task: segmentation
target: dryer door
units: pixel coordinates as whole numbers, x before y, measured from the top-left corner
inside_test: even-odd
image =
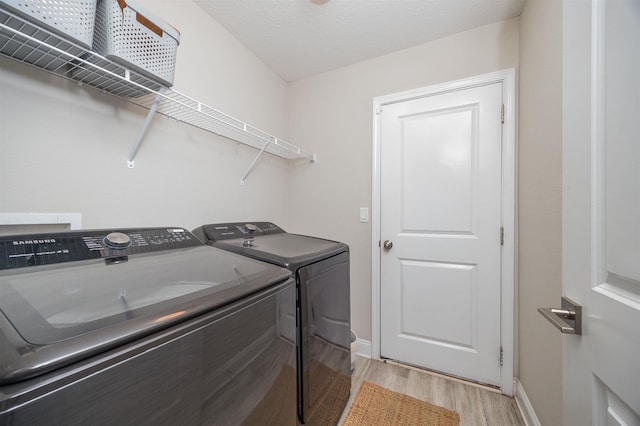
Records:
[[[340,254],[299,269],[297,275],[299,286],[299,359],[301,364],[299,370],[299,414],[305,423],[320,424],[336,424],[349,397],[350,389],[350,299],[349,252],[344,252]]]

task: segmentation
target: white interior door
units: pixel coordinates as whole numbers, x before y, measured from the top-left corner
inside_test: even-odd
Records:
[[[501,227],[502,223],[501,168],[503,87],[501,81],[490,84],[456,90],[385,105],[380,114],[380,234],[382,242],[380,264],[380,356],[493,385],[500,385],[501,369]]]
[[[582,1],[565,0],[563,14],[564,69],[563,192],[563,290],[565,295],[583,306],[583,336],[564,336],[563,341],[563,391],[564,425],[640,425],[640,117],[640,0]]]

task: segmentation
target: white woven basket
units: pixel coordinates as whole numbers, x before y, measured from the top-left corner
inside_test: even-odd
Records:
[[[132,0],[99,0],[97,7],[95,31],[93,49],[97,53],[134,70],[168,87],[173,84],[177,47],[179,43],[179,32],[165,22],[155,17]]]
[[[57,34],[70,41],[86,49],[91,49],[93,40],[96,6],[97,0],[0,0],[0,7],[18,14],[39,26]]]

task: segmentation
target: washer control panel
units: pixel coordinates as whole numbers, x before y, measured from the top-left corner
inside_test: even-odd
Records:
[[[188,231],[182,228],[145,228],[141,229],[105,230],[78,231],[44,234],[32,234],[0,237],[0,270],[102,258],[108,259],[113,258],[122,260],[131,255],[201,246],[201,242]]]
[[[234,223],[226,223],[205,225],[193,231],[197,234],[204,234],[206,241],[219,241],[231,239],[250,238],[260,236],[286,233],[283,229],[270,222],[238,222]]]

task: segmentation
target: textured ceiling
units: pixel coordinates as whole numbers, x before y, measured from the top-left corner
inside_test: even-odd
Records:
[[[292,81],[410,47],[473,28],[514,17],[519,15],[525,0],[195,0],[203,9],[286,81]]]

